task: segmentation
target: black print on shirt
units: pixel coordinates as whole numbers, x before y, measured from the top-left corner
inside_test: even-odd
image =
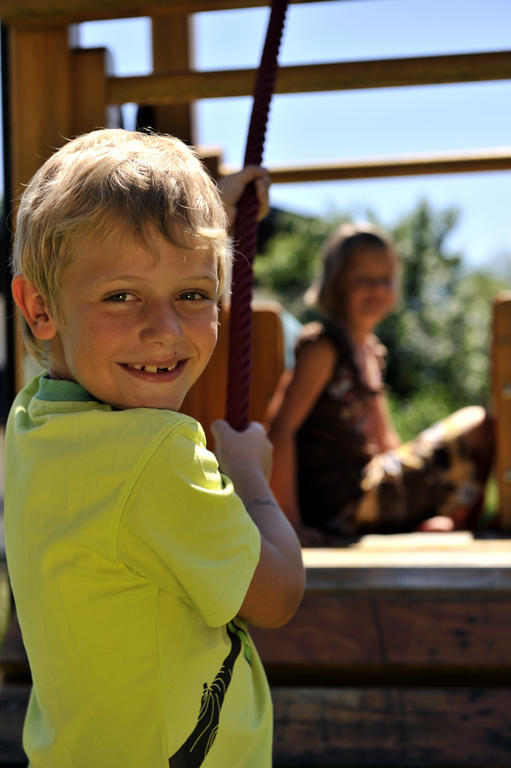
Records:
[[[169,768],[199,768],[202,764],[214,741],[217,733],[221,708],[232,677],[234,664],[243,647],[245,657],[250,664],[250,648],[245,630],[233,622],[225,626],[231,642],[231,649],[211,685],[204,684],[197,724],[191,734],[180,748],[169,760]]]

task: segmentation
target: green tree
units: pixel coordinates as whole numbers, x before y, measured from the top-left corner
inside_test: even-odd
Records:
[[[336,214],[331,217],[323,218],[306,217],[284,211],[276,211],[273,224],[274,234],[268,239],[262,252],[256,257],[254,269],[256,284],[261,291],[271,294],[284,304],[289,311],[301,318],[304,312],[303,295],[313,280],[317,272],[318,256],[325,241],[337,226],[349,217]]]
[[[451,252],[447,240],[458,222],[458,212],[453,209],[437,212],[425,201],[421,201],[415,209],[398,223],[393,232],[402,261],[402,292],[400,306],[378,327],[378,334],[389,349],[389,364],[387,380],[392,391],[400,398],[407,398],[430,389],[435,398],[444,401],[449,409],[471,403],[485,403],[487,399],[491,309],[492,299],[503,282],[483,271],[466,272],[461,254]]]

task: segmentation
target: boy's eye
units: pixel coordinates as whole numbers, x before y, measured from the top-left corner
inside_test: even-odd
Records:
[[[136,297],[132,294],[128,292],[118,292],[108,296],[105,300],[109,302],[118,303],[125,303],[131,301],[136,301]]]
[[[178,295],[177,300],[182,301],[195,301],[204,300],[208,298],[205,294],[199,291],[195,291],[185,291]]]

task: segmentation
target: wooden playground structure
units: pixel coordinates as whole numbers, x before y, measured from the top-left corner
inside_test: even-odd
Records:
[[[307,571],[307,594],[295,618],[284,629],[253,632],[271,682],[275,711],[275,768],[286,766],[400,766],[420,768],[511,768],[511,540],[507,535],[511,529],[511,293],[495,299],[492,348],[492,407],[495,418],[500,531],[480,538],[469,533],[368,536],[335,550],[303,550]],[[117,124],[120,104],[129,102],[151,108],[151,126],[195,144],[191,104],[201,98],[251,95],[255,70],[194,72],[191,62],[190,19],[192,13],[268,5],[262,0],[0,0],[4,48],[8,157],[6,198],[13,200],[49,153],[67,138],[100,126]],[[276,93],[294,93],[511,79],[511,50],[497,52],[282,67],[277,77]],[[499,150],[475,149],[471,152],[335,163],[328,166],[269,168],[274,183],[511,169],[511,148]],[[108,50],[73,48],[72,25],[83,21],[135,16],[151,16],[154,71],[148,76],[116,77],[110,73]],[[31,678],[14,614],[0,656],[0,768],[27,765],[21,744],[21,731]],[[283,367],[283,342],[278,305],[254,306],[254,371],[252,417],[261,419]],[[206,426],[224,412],[227,356],[226,317],[212,364],[187,397],[184,408]],[[23,381],[23,351],[15,328],[12,335],[17,388]],[[224,172],[220,155],[203,157],[214,177]]]

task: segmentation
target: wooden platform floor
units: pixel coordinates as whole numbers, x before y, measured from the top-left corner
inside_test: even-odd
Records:
[[[303,554],[307,572],[306,594],[299,611],[287,626],[277,630],[251,630],[270,679],[275,712],[275,768],[298,766],[309,768],[324,766],[431,768],[511,768],[511,538],[458,532],[449,534],[411,534],[387,536],[367,536],[335,549],[304,549]],[[22,721],[29,690],[29,673],[19,634],[13,624],[1,654],[5,679],[0,687],[0,768],[27,765],[21,746]]]

